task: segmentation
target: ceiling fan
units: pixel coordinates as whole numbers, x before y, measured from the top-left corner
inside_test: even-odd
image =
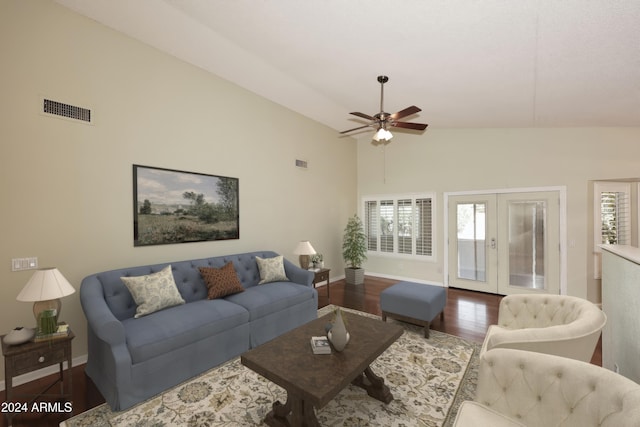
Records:
[[[381,85],[381,89],[380,112],[372,116],[358,112],[351,112],[351,114],[370,121],[369,124],[361,126],[355,128],[340,132],[340,134],[344,134],[369,127],[375,127],[377,131],[373,138],[376,142],[388,142],[393,136],[387,128],[394,127],[418,130],[424,130],[429,125],[419,123],[403,122],[398,120],[421,111],[421,109],[415,106],[411,106],[392,114],[386,113],[383,108],[384,94],[384,84],[390,79],[386,76],[378,76],[377,80]]]

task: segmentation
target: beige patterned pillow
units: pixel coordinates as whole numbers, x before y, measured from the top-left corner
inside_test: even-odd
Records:
[[[279,256],[264,259],[256,256],[256,259],[260,273],[260,279],[259,284],[262,284],[277,281],[289,281],[289,280],[284,271],[284,256]]]
[[[208,288],[208,299],[214,299],[245,291],[239,280],[232,262],[229,262],[221,268],[205,267],[199,267],[199,270]]]
[[[121,277],[121,279],[132,295],[134,300],[138,306],[134,317],[137,318],[150,314],[161,309],[185,303],[178,290],[171,269],[170,264],[159,272],[143,276],[133,277]]]

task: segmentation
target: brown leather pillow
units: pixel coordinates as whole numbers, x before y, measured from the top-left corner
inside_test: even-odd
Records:
[[[214,299],[245,291],[238,278],[232,262],[229,262],[221,268],[205,267],[199,267],[199,270],[208,288],[208,299]]]

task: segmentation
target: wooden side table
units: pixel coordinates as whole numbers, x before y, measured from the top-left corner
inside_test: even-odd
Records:
[[[34,402],[40,397],[54,397],[58,399],[67,399],[68,404],[62,403],[44,408],[45,410],[56,410],[56,412],[73,412],[72,401],[72,348],[71,343],[75,335],[71,330],[68,336],[40,342],[29,342],[17,345],[11,345],[5,344],[2,335],[2,352],[4,357],[5,371],[6,409],[5,413],[8,420],[8,426],[11,426],[11,418],[19,413],[33,412]],[[56,364],[59,364],[59,377],[40,393],[36,395],[14,395],[12,382],[14,377]],[[60,383],[60,394],[54,394],[47,393],[56,383]],[[26,405],[23,400],[19,400],[15,398],[31,398]],[[66,360],[68,369],[63,370],[63,364]],[[38,410],[42,408],[38,406]]]
[[[317,283],[325,281],[327,282],[327,296],[329,299],[330,295],[330,277],[329,272],[330,274],[330,269],[324,268],[322,268],[317,271],[314,272],[315,276],[313,282],[314,286],[314,288]]]

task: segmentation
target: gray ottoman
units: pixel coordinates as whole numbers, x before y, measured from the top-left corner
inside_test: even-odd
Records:
[[[446,303],[446,288],[442,287],[403,281],[393,285],[380,293],[380,303],[382,314],[382,320],[385,321],[388,316],[398,320],[422,326],[424,326],[424,336],[429,339],[429,332],[430,322],[439,314],[444,320],[444,310]]]

